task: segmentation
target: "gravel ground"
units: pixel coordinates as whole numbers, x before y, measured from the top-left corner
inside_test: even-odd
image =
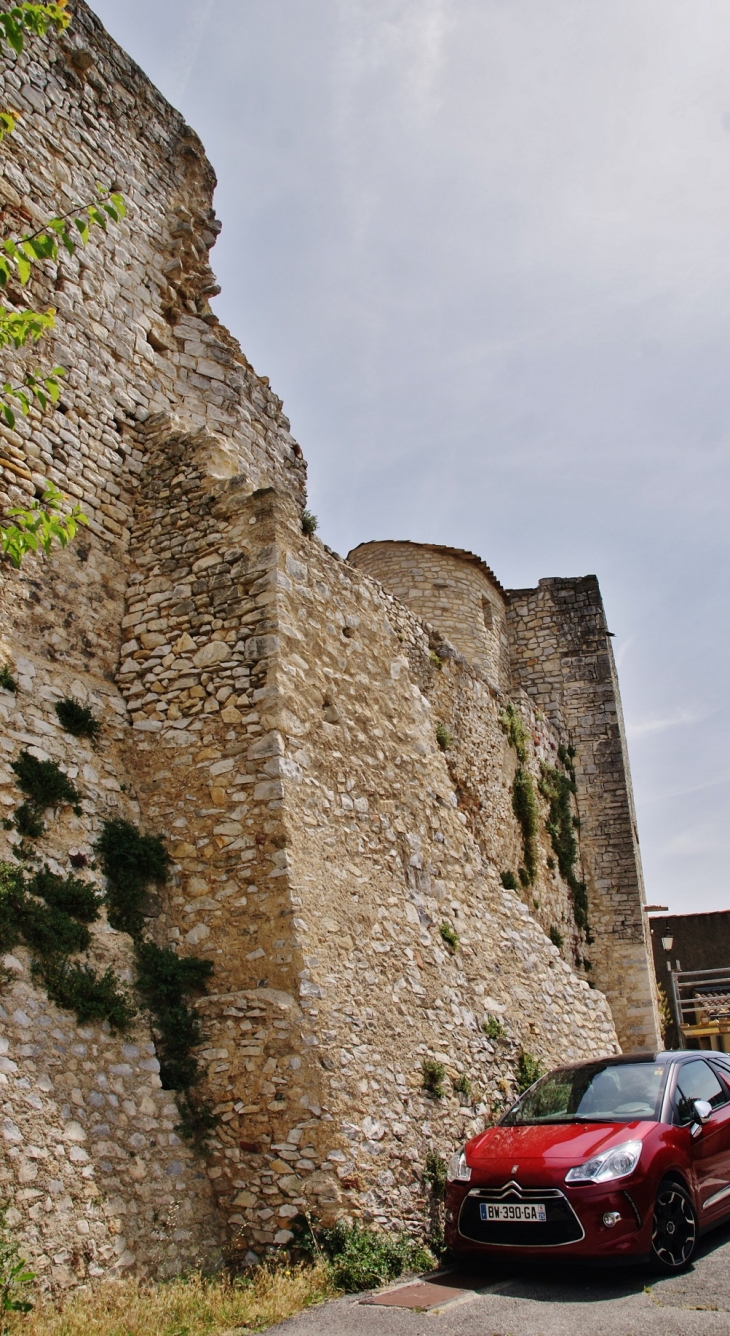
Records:
[[[466,1296],[429,1313],[363,1305],[360,1296],[349,1296],[308,1312],[270,1330],[267,1336],[730,1336],[730,1225],[703,1239],[693,1269],[679,1277],[661,1280],[644,1268],[616,1271],[601,1271],[554,1266],[550,1269],[505,1268],[474,1271],[457,1270],[441,1276],[445,1285],[465,1287]]]

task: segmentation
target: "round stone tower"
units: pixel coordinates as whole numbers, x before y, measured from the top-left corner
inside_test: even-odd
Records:
[[[409,607],[415,615],[427,621],[446,637],[471,663],[483,672],[494,686],[503,691],[509,691],[510,678],[505,591],[484,561],[471,552],[445,546],[388,540],[361,544],[349,553],[348,560],[381,583],[386,589]]]

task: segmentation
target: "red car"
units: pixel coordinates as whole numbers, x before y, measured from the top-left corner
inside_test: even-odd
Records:
[[[690,1265],[700,1234],[730,1218],[730,1054],[687,1051],[629,1054],[558,1068],[540,1079],[524,1093],[497,1125],[474,1138],[449,1161],[446,1201],[446,1243],[454,1259],[471,1260],[511,1256],[534,1261],[567,1257],[576,1261],[613,1263],[652,1262],[663,1272],[675,1273]]]

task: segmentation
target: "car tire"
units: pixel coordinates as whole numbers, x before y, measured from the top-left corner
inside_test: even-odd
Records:
[[[672,1180],[665,1180],[659,1185],[653,1215],[651,1255],[654,1268],[664,1274],[676,1274],[686,1269],[691,1263],[695,1253],[698,1237],[698,1225],[696,1213],[689,1193],[681,1184]]]

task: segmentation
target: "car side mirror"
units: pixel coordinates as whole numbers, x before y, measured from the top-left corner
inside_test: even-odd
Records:
[[[690,1127],[690,1134],[694,1138],[700,1135],[703,1125],[708,1122],[713,1111],[710,1103],[700,1099],[695,1099],[692,1104],[694,1117]]]

